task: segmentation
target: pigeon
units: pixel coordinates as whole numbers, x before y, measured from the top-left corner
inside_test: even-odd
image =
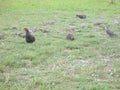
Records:
[[[18,28],[18,26],[13,26],[12,29],[17,30]]]
[[[111,3],[114,4],[115,2],[115,0],[111,0]]]
[[[48,33],[49,31],[49,30],[41,28],[40,30],[39,28],[40,31],[44,33]]]
[[[74,25],[69,25],[69,28],[74,31],[76,28]]]
[[[80,26],[81,28],[85,28],[86,24],[85,23],[81,23]]]
[[[96,22],[95,24],[94,22],[94,26],[99,26],[104,23],[99,22]]]
[[[116,34],[110,30],[109,26],[107,25],[106,24],[105,29],[107,34],[111,37],[117,36],[116,35]]]
[[[53,20],[48,22],[47,23],[47,24],[52,25],[56,24],[55,23],[55,21]]]
[[[39,30],[35,27],[34,26],[31,30],[31,32],[35,32]]]
[[[86,15],[80,14],[82,15],[77,15],[75,16],[81,19],[86,19]]]
[[[20,37],[25,38],[25,34],[24,36],[23,33],[19,32],[17,32],[14,34]]]
[[[119,26],[119,22],[116,20],[114,20],[114,25]]]
[[[73,41],[74,39],[74,38],[73,34],[69,34],[71,33],[67,34],[66,39],[69,40]]]
[[[27,44],[28,43],[33,43],[35,41],[35,37],[32,35],[31,34],[28,29],[29,28],[24,28],[25,32],[26,32],[26,36],[25,36]]]

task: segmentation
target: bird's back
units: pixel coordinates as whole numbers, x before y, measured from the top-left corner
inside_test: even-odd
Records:
[[[86,17],[86,15],[75,15],[81,19],[85,19]]]
[[[68,34],[66,37],[66,39],[70,40],[74,40],[74,38],[73,34]]]
[[[107,34],[111,37],[116,36],[116,34],[115,34],[110,30],[109,26],[106,26],[105,29]]]
[[[32,35],[31,35],[29,31],[26,31],[26,42],[31,43],[33,43],[35,41],[35,37]]]
[[[35,41],[35,37],[31,35],[26,35],[26,42],[31,43]]]

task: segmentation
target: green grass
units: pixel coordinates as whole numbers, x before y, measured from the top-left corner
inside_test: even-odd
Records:
[[[120,84],[120,68],[119,70],[120,62],[120,46],[119,48],[120,41],[119,36],[120,38],[120,26],[115,26],[113,21],[117,19],[120,23],[120,11],[119,13],[120,7],[120,3],[118,0],[115,4],[111,4],[106,0],[46,0],[42,1],[40,0],[36,0],[32,1],[28,0],[0,0],[0,36],[1,38],[1,34],[5,35],[3,39],[0,38],[0,86],[0,90],[120,90],[119,82]],[[31,29],[35,27],[38,28],[45,28],[49,30],[49,33],[43,33],[39,31],[32,33],[36,38],[35,43],[31,44],[26,43],[24,38],[18,36],[14,33],[18,32],[26,33],[22,30],[25,26]],[[116,33],[119,37],[111,38],[107,35],[103,29],[103,26],[93,26],[97,22],[101,22],[108,23],[111,27],[112,31]],[[75,40],[73,41],[66,40],[65,37],[67,33],[71,33],[75,36]],[[81,20],[78,18],[76,18],[76,14],[86,14],[87,16],[86,20]],[[72,24],[76,27],[76,31],[70,30],[69,25]],[[85,28],[81,28],[80,24],[84,22],[86,24]],[[51,22],[51,21],[55,21],[55,25],[50,25],[46,23]],[[19,29],[11,29],[15,26]]]

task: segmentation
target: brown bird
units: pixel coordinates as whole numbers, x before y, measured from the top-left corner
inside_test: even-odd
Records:
[[[82,15],[77,15],[75,16],[81,19],[86,19],[86,15],[80,14]]]
[[[111,31],[108,25],[105,25],[105,29],[107,34],[111,37],[113,37],[117,35]]]
[[[33,43],[35,41],[35,37],[32,35],[31,34],[28,29],[29,28],[24,28],[24,29],[26,32],[26,36],[25,36],[27,44],[28,43]]]
[[[67,34],[66,39],[73,41],[74,39],[74,38],[73,34],[69,34],[71,33]]]

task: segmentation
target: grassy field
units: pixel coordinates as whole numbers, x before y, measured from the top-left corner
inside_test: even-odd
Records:
[[[120,90],[120,29],[120,25],[115,25],[116,20],[120,23],[120,4],[119,0],[114,4],[110,4],[108,0],[42,0],[0,0],[0,90]],[[30,29],[37,28],[37,29],[44,28],[50,31],[47,33],[42,33],[41,31],[37,31],[32,33],[36,38],[36,40],[33,44],[29,44],[25,42],[25,38],[22,38],[16,35],[16,33],[21,32],[24,36],[25,32],[22,29],[25,27]],[[98,26],[93,25],[98,22],[105,23],[109,24],[112,31],[118,35],[118,37],[110,38],[106,33],[102,25]],[[72,33],[76,39],[74,41],[70,41],[65,38],[68,33]],[[83,14],[88,15],[86,19],[82,20],[76,17],[76,14]],[[75,30],[70,30],[70,25],[74,26]],[[86,26],[81,27],[82,23]],[[54,22],[54,25],[49,23]]]

